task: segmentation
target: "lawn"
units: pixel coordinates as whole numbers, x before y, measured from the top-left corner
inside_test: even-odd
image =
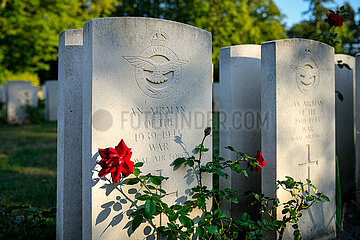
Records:
[[[0,125],[0,197],[6,205],[24,205],[40,209],[48,209],[56,207],[56,123],[42,123],[44,124],[32,125],[11,126],[5,125]]]

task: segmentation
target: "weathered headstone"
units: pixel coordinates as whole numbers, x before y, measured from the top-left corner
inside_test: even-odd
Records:
[[[234,161],[236,158],[232,152],[224,147],[231,146],[237,150],[255,156],[260,147],[261,142],[260,135],[260,108],[261,90],[260,86],[261,50],[261,45],[238,45],[220,49],[220,145],[220,156],[224,157],[228,160]],[[233,189],[241,193],[251,191],[260,193],[261,189],[260,182],[260,173],[248,171],[249,178],[239,174],[229,171],[229,179],[220,178],[220,187]],[[239,218],[244,211],[248,211],[247,207],[249,204],[248,200],[242,196],[238,196],[239,204],[222,203],[222,208],[231,217]],[[242,168],[247,169],[247,164],[241,163]]]
[[[285,180],[285,176],[289,176],[306,183],[306,179],[310,179],[315,186],[330,198],[331,202],[320,205],[316,204],[312,206],[309,212],[304,211],[298,226],[304,239],[335,239],[336,232],[335,219],[335,135],[335,98],[334,49],[326,44],[310,40],[300,39],[289,39],[262,43],[261,66],[261,108],[262,114],[269,114],[269,128],[262,128],[261,133],[263,155],[266,161],[266,165],[262,170],[262,192],[267,196],[279,198],[281,202],[285,202],[291,198],[289,193],[276,187],[276,180]],[[292,228],[288,227],[285,233],[284,239],[293,239]],[[282,219],[282,209],[279,208],[276,214],[277,218]],[[270,237],[266,239],[272,239],[276,236]]]
[[[353,197],[352,195],[355,190],[355,136],[355,62],[355,58],[352,56],[341,54],[335,54],[335,88],[340,95],[335,99],[336,107],[336,152],[339,162],[341,189],[342,194],[345,199]],[[344,65],[341,69],[338,65],[338,61],[342,61],[342,63],[346,63],[352,70],[348,69]],[[341,101],[341,94],[343,98]]]
[[[58,102],[58,81],[56,80],[49,80],[45,82],[46,89],[45,110],[45,119],[48,121],[55,121],[57,120]]]
[[[356,54],[355,69],[356,82],[356,86],[355,91],[356,89],[355,98],[356,102],[355,106],[356,110],[355,112],[356,118],[356,163],[355,169],[356,191],[356,199],[359,210],[360,208],[360,103],[360,54]]]
[[[82,66],[82,57],[83,35],[82,29],[68,30],[59,34],[59,69],[58,73],[59,85],[58,120],[57,176],[57,224],[56,235],[58,240],[66,239],[82,239],[82,187],[81,183],[82,169],[82,93],[82,81],[83,77]],[[50,93],[47,98],[48,99],[52,97]]]
[[[6,84],[6,116],[8,124],[19,124],[27,122],[26,115],[26,109],[25,111],[26,106],[33,106],[33,107],[37,106],[37,94],[33,93],[37,90],[31,84],[31,82],[25,81],[8,81]]]
[[[212,98],[213,108],[212,106],[213,112],[219,112],[220,104],[220,83],[218,82],[214,82],[212,85]]]
[[[100,166],[96,165],[96,159],[100,159],[97,152],[99,148],[114,147],[123,139],[132,150],[132,160],[145,163],[141,171],[170,177],[161,187],[171,194],[164,199],[169,203],[186,201],[186,197],[180,198],[186,194],[189,188],[197,183],[189,169],[181,168],[175,171],[169,166],[177,157],[192,155],[192,151],[201,141],[205,127],[211,126],[211,90],[212,78],[211,55],[211,33],[185,24],[158,19],[125,17],[123,18],[108,18],[92,20],[84,24],[84,69],[83,124],[83,189],[83,239],[127,239],[153,239],[154,226],[141,227],[132,234],[130,211],[139,207],[144,202],[134,202],[134,196],[139,189],[110,183],[110,177],[99,179],[98,174]],[[204,156],[204,161],[212,160],[211,144],[212,140],[210,136],[204,144],[211,148]],[[157,225],[166,224],[166,218],[163,216],[154,220]],[[211,186],[211,176],[204,176],[204,183]]]

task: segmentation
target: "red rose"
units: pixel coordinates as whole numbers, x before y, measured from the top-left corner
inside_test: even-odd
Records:
[[[111,172],[113,183],[119,182],[121,174],[125,177],[129,176],[133,171],[134,163],[130,159],[132,155],[131,148],[128,148],[122,139],[119,144],[114,148],[99,149],[99,153],[102,158],[98,163],[102,168],[98,175],[100,177],[102,177]]]
[[[256,156],[255,158],[255,162],[256,162],[261,166],[256,166],[254,167],[249,164],[247,165],[249,166],[251,170],[256,170],[254,171],[259,172],[262,168],[263,167],[265,166],[266,160],[265,162],[263,155],[262,157],[261,151],[258,151]]]
[[[327,23],[331,26],[341,26],[339,27],[343,26],[344,19],[342,18],[344,17],[342,17],[336,13],[331,11],[332,12],[325,14],[327,15],[327,19],[325,19],[325,22],[329,22]]]

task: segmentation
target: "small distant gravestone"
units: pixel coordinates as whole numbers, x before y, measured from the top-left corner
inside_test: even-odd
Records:
[[[336,235],[335,215],[336,211],[335,182],[335,82],[334,49],[330,46],[316,41],[301,39],[288,39],[262,43],[261,66],[261,108],[262,114],[269,114],[269,128],[262,128],[261,133],[263,155],[266,161],[266,165],[262,170],[262,192],[269,197],[277,197],[282,202],[286,202],[291,199],[290,194],[276,186],[276,180],[285,180],[285,176],[290,176],[305,183],[309,178],[316,187],[330,198],[331,202],[322,204],[314,204],[308,212],[304,211],[299,223],[299,229],[304,239],[334,239]],[[285,232],[284,239],[293,239],[293,229],[289,226]],[[282,219],[282,209],[278,208],[276,215],[277,219]],[[269,236],[265,239],[275,239],[275,236]]]
[[[98,148],[115,147],[123,138],[128,147],[132,148],[132,160],[145,163],[142,172],[171,177],[160,186],[170,194],[163,199],[170,204],[184,202],[188,197],[189,189],[196,184],[196,178],[191,174],[191,170],[184,167],[174,171],[170,164],[178,157],[191,156],[194,147],[200,143],[203,136],[204,128],[212,125],[211,118],[212,53],[211,33],[189,25],[160,19],[130,17],[94,19],[84,24],[84,42],[83,55],[84,59],[83,126],[83,164],[82,168],[83,192],[83,239],[147,239],[155,239],[155,225],[140,226],[133,234],[131,228],[131,211],[138,208],[144,203],[134,201],[134,196],[139,189],[112,183],[104,178],[100,179],[98,173],[100,166],[96,165]],[[211,136],[203,144],[211,149],[203,155],[204,162],[212,159]],[[166,223],[166,217],[160,216],[153,220],[156,227]],[[211,176],[204,175],[203,182],[211,188]]]
[[[56,80],[49,80],[45,82],[45,88],[46,92],[45,97],[46,95],[45,102],[45,120],[50,121],[55,121],[57,120],[58,102],[58,81]]]
[[[37,106],[37,87],[32,86],[30,82],[24,81],[8,81],[6,84],[6,116],[8,124],[19,124],[27,122],[26,116],[26,109],[25,111],[26,106],[30,106],[34,107]]]
[[[59,91],[58,112],[57,170],[57,207],[56,234],[57,240],[78,239],[82,239],[82,187],[81,183],[82,169],[82,108],[82,62],[83,34],[82,29],[66,30],[59,35],[58,82]],[[46,96],[46,101],[53,96],[50,94]],[[52,86],[46,85],[46,89],[51,89]]]
[[[235,154],[224,147],[231,146],[237,150],[248,154],[255,157],[261,145],[260,132],[260,101],[261,97],[260,93],[261,89],[260,85],[261,81],[260,75],[261,71],[261,45],[239,45],[237,46],[225,47],[220,49],[220,138],[219,145],[220,155],[228,160],[236,161]],[[249,177],[230,171],[228,173],[230,177],[228,179],[220,178],[220,185],[221,189],[230,188],[235,190],[242,194],[248,191],[260,193],[261,189],[261,176],[259,172],[252,172],[248,170]],[[225,202],[222,204],[222,208],[228,215],[238,219],[244,211],[249,212],[249,199],[239,195],[237,204]],[[247,169],[247,164],[243,161],[242,168]]]
[[[343,97],[341,100],[339,97],[335,97],[336,109],[336,153],[338,157],[341,182],[341,190],[344,200],[352,198],[355,191],[355,173],[356,169],[355,160],[355,89],[355,59],[353,56],[341,54],[335,54],[335,89],[341,93]],[[341,69],[338,65],[338,61],[342,61],[342,63],[346,63],[351,69],[347,69],[344,65]]]

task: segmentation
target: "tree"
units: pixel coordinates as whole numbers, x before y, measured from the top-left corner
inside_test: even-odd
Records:
[[[53,0],[14,0],[10,1],[0,0],[0,83],[5,80],[5,74],[29,73],[38,74],[42,82],[45,80],[57,77],[57,57],[58,35],[62,30],[77,28],[82,28],[82,24],[93,18],[112,16],[139,16],[163,18],[193,25],[210,31],[213,35],[213,47],[214,51],[213,58],[215,69],[215,78],[217,78],[217,69],[219,48],[232,45],[248,43],[258,44],[264,41],[278,39],[284,37],[284,30],[281,22],[283,17],[272,0],[149,0],[65,0],[61,1]]]
[[[289,37],[296,37],[312,39],[317,40],[321,40],[322,33],[329,31],[329,25],[324,22],[326,15],[330,10],[323,6],[325,5],[323,4],[333,2],[333,0],[306,0],[310,2],[309,10],[304,13],[310,13],[311,15],[310,19],[306,21],[301,21],[300,23],[293,25],[287,33]],[[360,36],[359,27],[359,22],[356,22],[356,14],[349,4],[349,2],[345,2],[344,7],[348,15],[342,27],[336,29],[337,37],[341,42],[335,46],[336,53],[340,53],[351,54],[353,55],[359,51],[358,45]]]
[[[68,0],[56,1],[58,0],[14,0],[10,1],[2,0],[0,8],[0,84],[6,80],[6,76],[10,75],[27,73],[38,74],[43,74],[45,79],[49,76],[51,67],[58,68],[56,63],[57,57],[58,35],[62,30],[77,28],[82,28],[83,23],[92,18],[103,16],[109,16],[115,9],[115,0],[78,1]],[[56,78],[57,72],[52,69]]]

